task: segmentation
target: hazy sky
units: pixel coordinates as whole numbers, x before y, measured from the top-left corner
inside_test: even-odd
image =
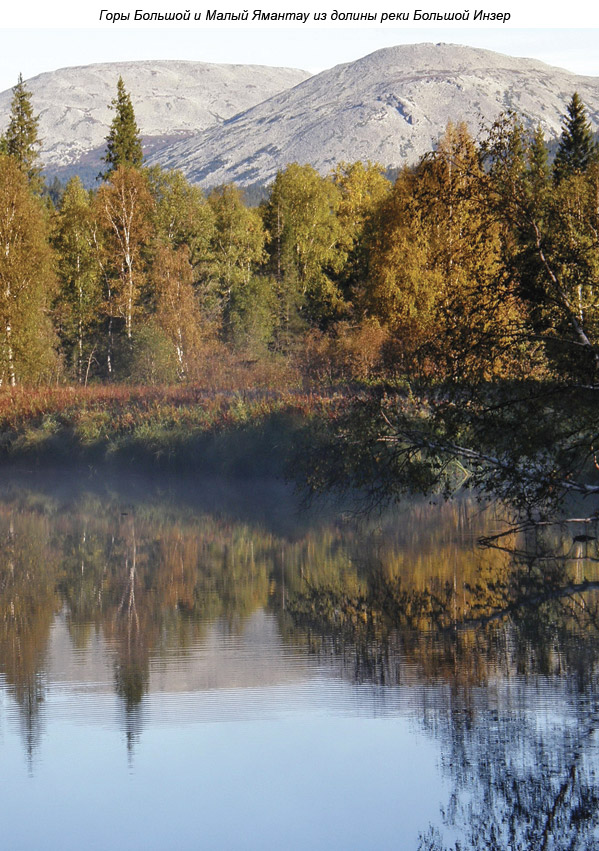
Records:
[[[463,29],[452,26],[437,29],[415,28],[345,28],[341,26],[333,29],[302,28],[234,29],[119,28],[61,29],[0,29],[0,91],[13,86],[20,72],[27,78],[62,67],[100,62],[145,59],[182,59],[230,63],[254,63],[302,68],[314,72],[356,59],[381,47],[414,42],[449,42],[481,47],[516,56],[531,57],[578,73],[599,76],[599,30],[594,28],[562,29],[526,29],[486,27]]]

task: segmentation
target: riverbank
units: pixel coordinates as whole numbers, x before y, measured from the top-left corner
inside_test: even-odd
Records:
[[[99,386],[86,388],[22,389],[4,392],[0,397],[0,462],[27,460],[37,463],[78,463],[115,465],[119,467],[195,471],[207,474],[239,476],[253,475],[282,477],[286,475],[294,447],[304,439],[310,424],[331,416],[341,397],[332,395],[268,390],[213,392],[194,387],[154,387]]]

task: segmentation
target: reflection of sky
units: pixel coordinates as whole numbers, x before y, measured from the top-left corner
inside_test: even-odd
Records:
[[[0,92],[13,86],[20,72],[27,78],[62,67],[104,62],[149,59],[170,59],[295,67],[317,72],[341,63],[355,60],[380,48],[404,43],[443,42],[463,44],[517,56],[532,58],[582,74],[599,76],[599,55],[596,29],[516,29],[485,27],[465,29],[451,27],[431,29],[424,28],[350,29],[339,27],[334,30],[296,27],[292,29],[213,30],[181,29],[115,29],[61,30],[3,30],[0,34]]]
[[[75,851],[86,849],[222,849],[367,849],[416,848],[418,832],[439,818],[439,806],[448,793],[438,773],[438,746],[417,732],[407,718],[336,717],[302,708],[291,717],[277,720],[146,724],[135,744],[133,761],[129,765],[123,731],[118,725],[73,724],[48,712],[45,730],[32,772],[28,774],[19,735],[6,727],[1,748],[3,780],[0,785],[0,816],[3,848]]]
[[[320,659],[305,649],[282,641],[276,616],[258,609],[248,617],[239,632],[231,633],[220,620],[205,624],[201,640],[182,649],[178,648],[150,658],[146,697],[142,700],[142,720],[160,724],[254,720],[276,720],[298,715],[321,715],[379,717],[401,714],[419,716],[426,688],[415,667],[398,660],[403,687],[380,686],[367,683],[353,684],[343,678],[342,664],[335,658]],[[114,712],[114,677],[115,649],[104,640],[101,630],[96,631],[83,650],[73,647],[63,615],[54,622],[45,656],[44,681],[48,686],[43,705],[44,718],[67,719],[74,723],[112,723]]]
[[[217,620],[204,632],[202,640],[184,650],[150,658],[147,692],[138,706],[128,712],[114,690],[113,650],[99,632],[83,651],[70,644],[63,615],[56,618],[47,650],[34,751],[29,760],[24,747],[24,705],[16,706],[7,687],[0,688],[0,819],[3,848],[39,851],[94,849],[273,849],[417,849],[419,832],[440,821],[440,809],[450,798],[454,755],[451,743],[458,730],[463,732],[470,772],[502,741],[521,767],[533,764],[540,741],[548,751],[578,728],[566,677],[524,679],[507,672],[472,690],[463,704],[449,683],[430,681],[400,662],[401,685],[390,687],[346,681],[333,659],[319,658],[281,640],[273,615],[255,611],[242,631],[232,635]]]

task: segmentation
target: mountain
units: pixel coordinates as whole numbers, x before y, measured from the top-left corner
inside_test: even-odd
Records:
[[[566,106],[575,90],[586,104],[594,128],[599,124],[599,78],[579,76],[534,60],[514,58],[489,51],[448,44],[420,44],[385,48],[358,60],[324,71],[207,131],[173,143],[150,157],[148,161],[183,170],[191,181],[208,186],[230,181],[243,184],[266,183],[289,162],[310,163],[324,174],[340,161],[370,160],[390,167],[416,162],[420,156],[432,148],[449,121],[466,121],[474,135],[509,108],[522,114],[529,125],[541,124],[548,140],[559,135]]]
[[[205,130],[258,103],[305,80],[310,74],[301,70],[249,65],[224,65],[185,61],[137,61],[66,68],[37,76],[26,81],[36,113],[40,116],[39,132],[43,143],[41,157],[49,174],[62,173],[64,169],[78,171],[74,164],[98,174],[106,136],[113,114],[108,105],[115,96],[118,77],[122,76],[133,103],[138,124],[144,137],[145,147],[154,153],[175,139]],[[12,90],[0,93],[0,128],[4,128],[8,122]]]
[[[599,78],[583,77],[533,60],[510,57],[490,51],[449,44],[417,44],[387,48],[313,76],[301,71],[282,68],[170,61],[115,63],[67,68],[27,80],[40,121],[40,135],[44,142],[42,156],[48,176],[79,173],[93,183],[100,169],[106,134],[113,114],[107,106],[115,95],[118,76],[123,76],[143,135],[146,162],[183,170],[190,180],[208,187],[231,180],[245,185],[268,183],[288,162],[310,163],[325,174],[340,161],[370,160],[391,168],[413,163],[433,147],[449,121],[466,121],[474,135],[508,109],[518,111],[532,127],[540,123],[549,141],[559,136],[566,106],[575,90],[580,94],[595,129],[599,124]],[[0,128],[6,125],[12,92],[0,93]]]

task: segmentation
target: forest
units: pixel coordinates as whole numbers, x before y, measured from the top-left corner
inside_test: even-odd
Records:
[[[342,392],[344,403],[335,405],[333,433],[329,425],[311,442],[307,485],[313,488],[358,486],[383,499],[403,488],[451,488],[461,479],[535,506],[565,492],[595,494],[595,400],[598,368],[599,154],[584,105],[574,92],[564,115],[562,134],[552,163],[541,128],[531,129],[519,115],[503,114],[475,140],[462,122],[449,123],[433,151],[389,181],[382,166],[368,162],[340,163],[328,176],[294,162],[278,173],[259,207],[249,207],[239,186],[223,185],[205,193],[178,172],[144,167],[141,138],[129,93],[119,78],[98,188],[88,192],[77,177],[62,185],[45,186],[39,155],[38,124],[31,95],[21,77],[14,89],[9,123],[0,141],[0,384],[29,411],[34,388],[170,387],[223,391]],[[352,452],[330,453],[332,443]]]

